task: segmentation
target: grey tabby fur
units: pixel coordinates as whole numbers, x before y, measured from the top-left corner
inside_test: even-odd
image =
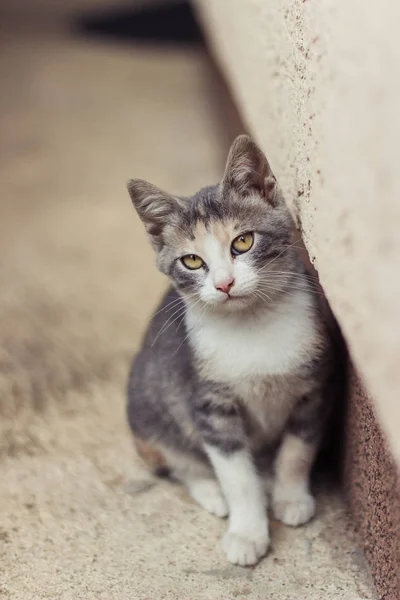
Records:
[[[266,551],[269,543],[264,484],[273,472],[272,507],[276,517],[290,525],[299,525],[313,516],[315,504],[308,487],[309,475],[331,407],[336,364],[334,348],[320,308],[315,282],[300,259],[292,238],[292,220],[266,158],[250,138],[241,135],[232,145],[222,183],[202,189],[189,199],[172,196],[141,180],[133,180],[128,185],[129,193],[156,252],[158,268],[170,278],[172,284],[151,321],[140,351],[134,361],[129,380],[128,417],[140,452],[159,474],[168,472],[187,486],[193,497],[207,509],[222,517],[230,513],[229,527],[224,542],[224,549],[230,562],[245,565],[254,564]],[[237,256],[229,250],[233,238],[248,231],[254,233],[254,243],[249,251]],[[191,253],[209,258],[201,269],[189,270],[181,263],[181,256]],[[220,279],[233,278],[237,281],[228,292],[215,289]],[[240,294],[235,298],[236,284]]]

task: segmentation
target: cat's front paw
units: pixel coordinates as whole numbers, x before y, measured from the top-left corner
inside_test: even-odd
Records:
[[[268,531],[254,535],[243,535],[228,531],[223,538],[223,548],[229,562],[242,566],[250,566],[255,564],[266,554],[269,544],[269,538]]]
[[[315,514],[315,510],[316,506],[314,497],[308,491],[302,487],[291,487],[279,486],[274,489],[273,496],[273,511],[275,518],[287,525],[292,526],[298,526],[308,522]]]

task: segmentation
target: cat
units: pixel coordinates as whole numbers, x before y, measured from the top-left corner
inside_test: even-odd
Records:
[[[315,512],[315,500],[310,491],[310,474],[334,399],[330,383],[334,377],[336,361],[334,345],[323,317],[314,281],[301,260],[292,237],[293,220],[265,156],[252,139],[242,134],[234,142],[230,150],[223,178],[219,184],[204,188],[190,198],[173,196],[142,180],[131,180],[128,185],[130,197],[147,231],[148,238],[156,253],[158,269],[169,277],[172,284],[150,324],[141,349],[134,361],[128,384],[128,418],[139,452],[160,475],[168,473],[185,485],[190,495],[206,510],[220,517],[229,516],[229,523],[222,544],[229,562],[244,566],[253,565],[266,553],[270,542],[267,512],[268,483],[272,472],[272,509],[275,517],[287,525],[298,526],[310,520]]]

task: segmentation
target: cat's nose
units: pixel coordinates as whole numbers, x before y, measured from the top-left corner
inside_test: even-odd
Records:
[[[225,292],[223,293],[229,294],[229,293],[235,282],[234,278],[232,277],[222,282],[215,284],[215,288],[220,291]]]

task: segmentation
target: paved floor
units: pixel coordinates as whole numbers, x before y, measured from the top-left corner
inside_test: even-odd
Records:
[[[340,498],[336,493],[320,492],[318,517],[309,526],[294,530],[272,523],[273,550],[254,570],[228,566],[218,543],[226,524],[200,510],[178,486],[152,481],[136,460],[125,422],[124,388],[129,360],[138,344],[147,319],[165,284],[153,266],[153,258],[123,186],[128,177],[139,176],[177,193],[188,193],[219,178],[229,143],[236,132],[229,105],[205,57],[195,51],[118,48],[42,36],[4,37],[0,65],[2,88],[0,99],[1,154],[0,287],[0,362],[1,492],[0,501],[0,597],[16,599],[130,600],[243,598],[266,600],[371,599],[375,597]]]

